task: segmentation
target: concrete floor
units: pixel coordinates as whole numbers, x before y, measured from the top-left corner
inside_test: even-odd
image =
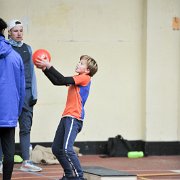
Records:
[[[135,159],[131,159],[124,157],[109,158],[98,155],[85,155],[80,157],[79,156],[82,166],[84,167],[89,166],[93,166],[91,167],[97,166],[111,169],[134,174],[137,175],[137,179],[140,180],[169,180],[178,179],[180,180],[180,156],[152,156]],[[20,164],[15,164],[13,173],[12,180],[23,180],[21,179],[30,180],[57,180],[63,175],[63,171],[60,165],[39,165],[43,168],[42,172],[35,173],[31,173],[23,172],[19,171]],[[0,174],[0,178],[2,179],[2,177]]]

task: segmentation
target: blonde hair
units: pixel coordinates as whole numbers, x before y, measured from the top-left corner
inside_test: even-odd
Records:
[[[95,60],[91,57],[87,55],[82,55],[80,58],[80,60],[83,59],[87,61],[87,67],[89,70],[90,71],[89,74],[91,77],[98,71],[98,66]]]

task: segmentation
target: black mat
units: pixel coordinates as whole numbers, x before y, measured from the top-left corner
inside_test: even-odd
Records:
[[[104,177],[115,176],[136,176],[136,175],[121,171],[110,169],[102,167],[96,166],[83,166],[83,169],[84,173],[87,173],[95,175]]]

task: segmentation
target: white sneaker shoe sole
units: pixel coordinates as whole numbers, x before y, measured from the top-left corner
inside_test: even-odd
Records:
[[[22,167],[20,167],[20,170],[26,172],[38,172],[42,171],[42,168],[38,169],[33,169]]]

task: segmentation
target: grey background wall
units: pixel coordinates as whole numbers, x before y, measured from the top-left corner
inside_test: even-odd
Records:
[[[73,75],[76,64],[82,54],[89,54],[97,60],[99,67],[99,71],[93,78],[90,96],[86,105],[86,117],[83,130],[78,136],[77,141],[99,141],[106,140],[110,137],[121,133],[125,138],[132,140],[159,141],[180,141],[180,45],[180,31],[174,31],[172,28],[172,21],[174,17],[180,17],[180,0],[71,0],[30,0],[0,0],[0,7],[1,17],[8,21],[12,19],[18,19],[22,21],[24,25],[24,41],[32,46],[34,50],[41,48],[49,50],[52,56],[52,64],[64,75]],[[67,87],[54,87],[40,70],[36,69],[38,85],[38,95],[39,99],[34,111],[33,125],[31,138],[33,142],[51,142],[63,111],[66,99]],[[16,135],[16,141],[19,141],[17,128]]]

